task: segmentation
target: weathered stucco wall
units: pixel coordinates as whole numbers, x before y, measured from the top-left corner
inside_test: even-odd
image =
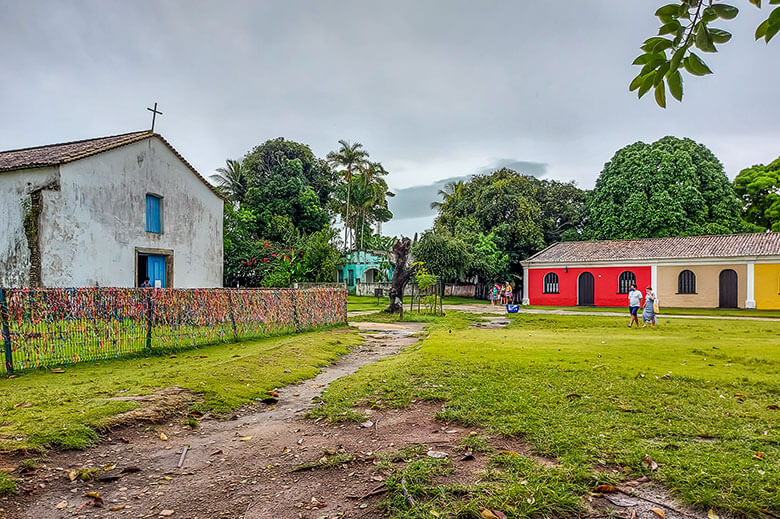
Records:
[[[658,293],[661,306],[671,307],[714,308],[719,307],[719,278],[720,272],[726,269],[732,269],[737,273],[738,307],[744,309],[747,295],[747,264],[694,265],[688,266],[658,266]],[[696,294],[678,294],[678,274],[684,270],[691,270],[696,276]]]
[[[173,250],[173,283],[167,285],[182,288],[221,287],[223,271],[223,201],[212,192],[157,137],[149,139],[60,166],[60,191],[44,191],[41,226],[42,282],[46,287],[107,286],[130,287],[136,284],[136,248]],[[162,234],[146,232],[146,193],[162,196]]]
[[[25,213],[32,210],[31,203],[31,194],[38,190],[48,187],[57,187],[59,175],[56,168],[42,168],[0,173],[0,286],[7,287],[24,287],[30,285],[30,272],[31,260],[30,249],[24,227]]]

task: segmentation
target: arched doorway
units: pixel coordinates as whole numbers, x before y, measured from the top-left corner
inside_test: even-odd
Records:
[[[364,273],[364,281],[367,283],[373,283],[379,281],[379,273],[378,269],[372,268],[368,268]]]
[[[719,308],[738,308],[738,277],[736,272],[731,269],[726,269],[721,271],[719,277]]]
[[[593,306],[595,302],[595,280],[593,275],[588,272],[582,272],[578,279],[578,299],[577,304],[581,306]]]

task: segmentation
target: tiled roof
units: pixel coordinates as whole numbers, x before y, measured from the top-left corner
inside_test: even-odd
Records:
[[[0,152],[0,173],[9,171],[62,165],[71,162],[114,149],[122,146],[141,141],[154,136],[158,138],[214,193],[221,198],[225,199],[215,188],[160,135],[148,130],[110,136],[42,146]]]
[[[745,234],[693,236],[686,237],[566,242],[556,243],[525,260],[530,264],[572,262],[621,261],[728,257],[755,256],[780,256],[780,232]]]

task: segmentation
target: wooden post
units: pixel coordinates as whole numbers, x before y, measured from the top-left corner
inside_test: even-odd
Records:
[[[9,325],[9,314],[5,289],[0,289],[0,319],[2,322],[2,333],[4,341],[5,361],[5,369],[7,375],[13,375],[14,373],[12,353],[12,348]]]

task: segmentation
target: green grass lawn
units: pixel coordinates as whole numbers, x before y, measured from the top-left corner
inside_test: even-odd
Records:
[[[680,500],[705,510],[710,508],[758,517],[763,509],[780,513],[780,411],[768,407],[780,405],[780,323],[714,320],[667,320],[656,329],[628,329],[624,318],[603,316],[512,315],[509,328],[496,330],[468,329],[471,316],[453,312],[429,325],[430,337],[397,356],[363,368],[326,390],[323,405],[312,413],[335,420],[356,419],[353,406],[382,401],[383,406],[405,406],[418,399],[444,401],[440,419],[483,428],[490,434],[525,438],[537,454],[556,458],[558,467],[543,467],[522,456],[494,455],[483,482],[465,489],[438,484],[412,464],[407,468],[417,504],[409,509],[398,485],[393,486],[385,505],[397,518],[429,518],[431,510],[460,517],[478,517],[476,510],[483,506],[504,511],[510,517],[544,517],[575,514],[581,497],[597,483],[633,478],[649,471],[640,464],[646,453],[661,466],[651,477],[665,485]]]
[[[686,308],[665,307],[661,306],[659,315],[688,315],[721,316],[757,317],[776,318],[780,319],[780,310],[733,309]],[[589,312],[619,312],[628,314],[628,307],[569,306],[552,306],[534,305],[532,306],[525,306],[521,308],[533,309],[556,310],[578,311]]]
[[[377,298],[372,296],[364,296],[350,295],[348,298],[348,311],[381,311],[389,305],[389,298],[381,298],[377,302]],[[459,297],[452,297],[448,296],[443,298],[443,305],[450,305],[473,304],[483,304],[488,305],[489,301]],[[403,298],[407,309],[411,298],[407,296]]]
[[[357,334],[345,328],[226,344],[218,344],[177,353],[176,357],[162,356],[123,359],[67,366],[64,373],[41,371],[27,372],[15,379],[0,379],[0,450],[5,452],[52,447],[83,448],[99,440],[96,430],[110,417],[138,406],[138,402],[110,400],[109,397],[148,394],[165,387],[177,386],[191,390],[200,397],[193,405],[193,410],[228,412],[265,395],[267,390],[316,376],[321,366],[327,365],[362,340]]]

